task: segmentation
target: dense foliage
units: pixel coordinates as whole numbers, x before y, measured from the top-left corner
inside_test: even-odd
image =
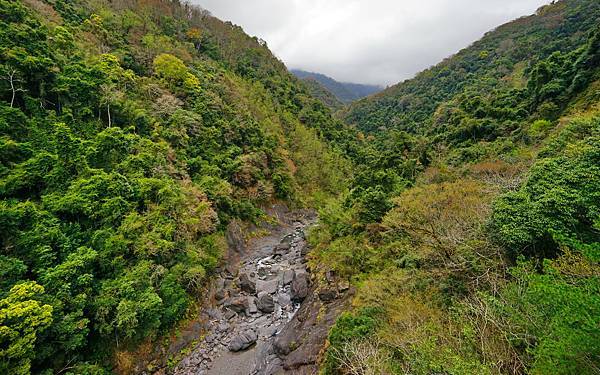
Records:
[[[174,326],[199,297],[202,286],[215,268],[225,248],[224,229],[231,219],[255,220],[261,213],[260,206],[278,198],[297,203],[309,202],[319,194],[332,195],[343,189],[349,164],[323,141],[343,131],[320,102],[312,98],[260,40],[246,36],[240,28],[219,21],[205,12],[177,1],[29,0],[0,0],[0,372],[13,374],[66,372],[93,373],[112,367],[109,361],[114,350],[125,350]]]
[[[357,165],[349,193],[331,201],[320,212],[322,221],[309,237],[315,249],[311,259],[314,269],[330,270],[352,282],[359,291],[353,301],[355,312],[342,315],[331,331],[323,368],[325,374],[523,374],[595,374],[599,370],[600,222],[600,105],[600,7],[597,1],[563,0],[542,8],[536,14],[501,26],[467,49],[409,80],[351,106],[344,116],[359,129],[356,152]]]
[[[324,103],[327,107],[334,111],[342,109],[344,105],[335,95],[324,86],[316,80],[312,78],[306,78],[302,80],[304,85],[305,85],[312,96],[318,99]]]
[[[344,115],[350,126],[332,117],[327,106],[339,106],[327,93],[317,94],[328,103],[310,96],[317,91],[293,77],[261,41],[197,8],[174,0],[0,0],[0,373],[104,373],[113,369],[115,357],[174,328],[192,309],[227,247],[224,232],[231,220],[259,220],[262,206],[277,200],[320,208],[320,223],[311,234],[311,269],[318,280],[324,270],[351,281],[356,290],[352,311],[342,314],[331,331],[322,366],[324,374],[522,374],[594,374],[600,367],[600,28],[600,4],[594,0],[562,0],[540,9],[536,14],[499,27],[465,50],[411,79],[352,106]]]

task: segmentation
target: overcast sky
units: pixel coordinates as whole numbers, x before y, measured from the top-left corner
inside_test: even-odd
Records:
[[[407,78],[465,47],[481,37],[484,33],[510,20],[534,13],[536,9],[551,0],[192,0],[219,18],[242,26],[247,33],[266,40],[271,50],[290,67],[323,73],[341,81],[390,85]]]

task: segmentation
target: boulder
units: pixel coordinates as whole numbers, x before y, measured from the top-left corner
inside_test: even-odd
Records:
[[[275,279],[263,281],[264,280],[258,280],[256,284],[256,289],[259,294],[263,292],[265,292],[269,294],[273,294],[277,292],[278,286],[279,283],[277,278],[275,278]]]
[[[225,302],[224,306],[228,309],[234,312],[239,314],[241,313],[245,313],[246,311],[249,307],[248,299],[245,297],[233,297],[235,298],[230,298]]]
[[[228,332],[230,328],[229,324],[224,323],[220,323],[217,327],[217,332],[220,333],[226,333]]]
[[[258,273],[258,277],[261,278],[265,278],[268,274],[269,276],[270,271],[270,267],[260,266],[259,266],[257,271]]]
[[[217,309],[210,308],[205,311],[206,319],[215,320],[220,320],[222,317],[222,313]]]
[[[247,349],[257,342],[258,337],[257,333],[253,330],[247,330],[233,337],[231,341],[228,346],[228,349],[233,352],[238,352]]]
[[[227,293],[226,292],[224,289],[220,289],[215,292],[215,298],[217,301],[221,301],[225,299],[227,297]]]
[[[302,301],[307,297],[308,293],[308,287],[309,285],[308,280],[308,276],[306,272],[296,272],[292,281],[291,286],[291,296],[292,300],[298,301]]]
[[[246,315],[251,316],[249,315],[254,314],[258,312],[258,310],[256,302],[256,298],[252,297],[249,297],[248,300],[248,310],[246,311]]]
[[[265,313],[272,313],[275,309],[275,304],[272,296],[265,292],[263,292],[258,295],[257,304],[257,306],[259,310]]]
[[[246,244],[244,238],[243,232],[240,223],[236,220],[234,220],[229,223],[226,230],[225,237],[230,249],[234,251],[239,254],[246,252]]]
[[[238,286],[241,290],[251,294],[255,294],[256,292],[256,285],[250,278],[247,273],[241,273],[239,276],[237,283]]]
[[[229,309],[226,309],[225,314],[224,312],[224,317],[226,320],[230,320],[234,318],[236,315],[236,313]]]
[[[293,279],[294,275],[294,271],[290,269],[286,270],[280,271],[280,277],[281,285],[286,285],[291,283]]]
[[[276,354],[281,358],[283,358],[294,350],[297,346],[297,337],[300,335],[294,335],[289,334],[285,335],[277,335],[273,343],[273,348]]]
[[[223,271],[222,273],[224,278],[229,279],[234,279],[237,275],[237,270],[231,265],[227,265]]]
[[[291,304],[291,299],[289,295],[284,293],[285,294],[279,294],[277,297],[277,302],[280,306],[285,307]]]

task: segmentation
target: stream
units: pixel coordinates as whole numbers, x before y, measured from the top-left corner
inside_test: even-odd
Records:
[[[285,326],[294,316],[309,293],[309,277],[305,257],[307,250],[305,230],[317,220],[313,213],[301,211],[291,213],[287,212],[283,218],[278,218],[280,223],[269,230],[267,235],[250,240],[235,265],[230,264],[221,271],[212,291],[214,295],[212,306],[206,309],[204,313],[208,320],[205,325],[206,332],[187,355],[173,368],[172,373],[177,374],[228,375],[273,374],[283,371],[283,362],[275,353],[274,342]]]

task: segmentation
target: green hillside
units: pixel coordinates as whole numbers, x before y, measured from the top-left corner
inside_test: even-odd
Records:
[[[415,77],[352,105],[345,114],[346,121],[364,133],[350,190],[321,210],[321,222],[310,238],[315,249],[311,264],[347,278],[358,288],[352,311],[342,315],[331,331],[323,368],[325,374],[382,374],[597,374],[600,367],[600,158],[600,5],[597,1],[563,0],[542,8],[536,14],[499,27],[468,48]]]
[[[536,15],[525,17],[501,26],[485,35],[482,39],[430,69],[420,73],[414,78],[391,87],[371,98],[367,98],[354,104],[346,115],[346,120],[366,132],[376,132],[380,129],[397,129],[420,133],[433,132],[440,111],[462,96],[467,96],[476,100],[505,100],[523,95],[526,90],[525,84],[534,67],[538,62],[558,53],[554,61],[585,45],[591,31],[597,28],[600,15],[600,4],[593,0],[568,0],[540,8]],[[523,117],[531,114],[532,109],[528,107],[519,112],[514,114]]]
[[[203,11],[175,1],[29,0],[0,0],[0,311],[0,372],[8,374],[45,373],[95,373],[110,366],[112,351],[126,349],[168,330],[193,306],[224,251],[223,230],[232,219],[255,220],[261,216],[260,206],[281,198],[296,205],[314,201],[319,196],[336,194],[344,187],[349,164],[321,139],[340,131],[323,105],[308,95],[304,88],[258,39],[248,37],[240,28],[220,21]]]

